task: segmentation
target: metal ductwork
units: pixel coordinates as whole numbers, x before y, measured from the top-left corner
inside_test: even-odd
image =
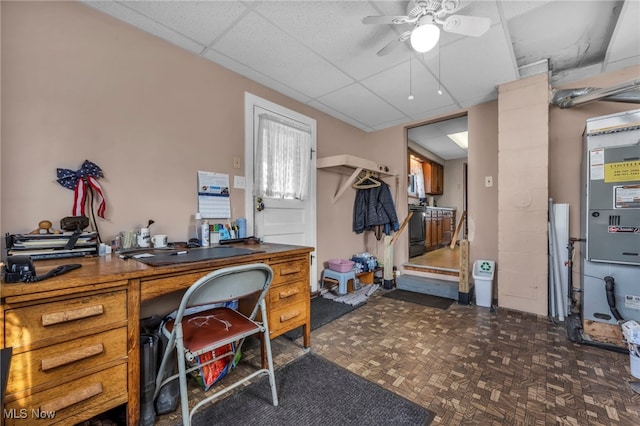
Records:
[[[582,88],[559,90],[553,90],[550,103],[561,108],[569,108],[591,102],[600,100],[605,101],[631,103],[640,103],[640,80],[635,80],[604,89],[598,88]]]

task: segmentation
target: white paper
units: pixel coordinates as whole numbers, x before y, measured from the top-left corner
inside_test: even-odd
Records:
[[[140,253],[142,254],[133,255],[132,257],[136,259],[142,258],[153,257],[154,257],[154,255],[150,253]]]
[[[590,152],[590,180],[604,180],[604,149],[595,149]]]
[[[231,218],[229,186],[229,175],[212,172],[198,171],[198,210],[203,218]]]

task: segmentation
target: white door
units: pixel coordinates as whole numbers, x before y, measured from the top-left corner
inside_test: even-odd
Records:
[[[316,247],[316,124],[315,120],[248,93],[245,93],[245,174],[246,178],[245,205],[248,235],[254,235],[266,242],[304,246]],[[258,199],[253,196],[254,168],[254,158],[255,148],[258,141],[257,134],[258,114],[264,112],[290,120],[308,128],[311,133],[311,159],[308,180],[309,185],[308,196],[305,200],[294,200],[267,198]],[[315,249],[311,254],[310,287],[312,292],[317,291],[318,287],[317,269],[315,265],[316,255]]]

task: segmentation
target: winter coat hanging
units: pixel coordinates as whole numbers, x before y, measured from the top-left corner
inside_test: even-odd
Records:
[[[85,160],[81,167],[76,171],[59,168],[57,170],[57,182],[69,189],[74,191],[74,201],[72,211],[72,216],[85,216],[85,209],[87,193],[95,190],[99,198],[99,206],[97,212],[98,216],[105,219],[106,203],[102,190],[97,179],[104,177],[101,168],[89,160]]]

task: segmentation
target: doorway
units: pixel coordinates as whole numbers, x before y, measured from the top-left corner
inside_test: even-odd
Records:
[[[249,93],[245,93],[245,212],[247,220],[247,234],[255,236],[268,243],[274,243],[316,247],[316,160],[315,156],[317,141],[316,121],[303,115]],[[254,195],[256,146],[259,142],[258,133],[259,114],[267,114],[274,119],[286,122],[288,126],[292,126],[310,132],[310,146],[307,182],[308,187],[306,197],[270,197],[266,195],[258,197]],[[311,292],[317,291],[318,282],[315,264],[316,252],[311,252],[310,285]]]
[[[456,241],[466,238],[466,220],[462,220],[467,210],[468,124],[466,114],[441,121],[421,125],[407,129],[409,177],[408,197],[409,209],[424,211],[425,241],[425,253],[419,253],[414,249],[409,258],[405,269],[413,269],[450,275],[457,275],[459,270],[459,246]],[[425,180],[420,184],[415,183],[421,179]]]

